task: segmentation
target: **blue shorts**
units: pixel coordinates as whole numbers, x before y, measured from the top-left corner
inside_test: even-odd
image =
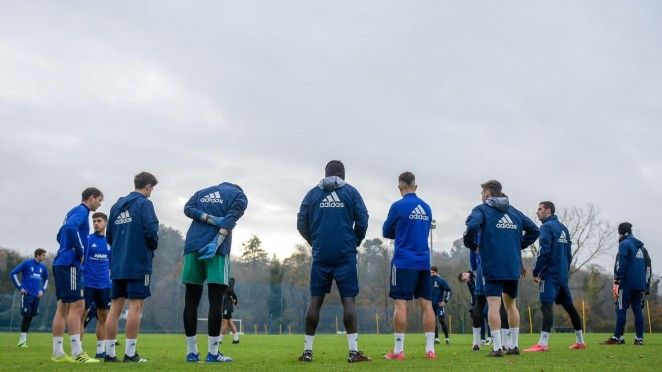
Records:
[[[539,284],[539,299],[541,303],[555,303],[559,305],[572,304],[572,297],[568,285],[559,283],[553,280],[541,280]]]
[[[389,297],[398,300],[411,300],[415,298],[422,298],[427,300],[431,300],[431,276],[429,268],[425,270],[403,269],[397,268],[392,264],[391,271],[391,276]]]
[[[433,305],[433,309],[435,316],[441,317],[445,317],[445,307],[442,307]]]
[[[518,280],[487,280],[483,277],[484,291],[486,297],[493,297],[497,296],[500,297],[504,293],[512,298],[516,298],[518,294]]]
[[[151,296],[150,287],[150,274],[145,274],[144,279],[118,279],[112,280],[112,286],[110,295],[111,299],[123,298],[128,299],[144,299]]]
[[[23,294],[21,302],[21,309],[20,314],[23,316],[27,315],[31,316],[35,316],[39,314],[39,297],[28,294]]]
[[[83,273],[81,269],[74,266],[53,266],[53,275],[55,279],[56,297],[59,300],[63,303],[72,303],[84,299]]]
[[[313,262],[311,269],[310,286],[310,292],[311,296],[322,296],[330,292],[333,280],[335,279],[340,296],[344,298],[349,297],[356,297],[359,292],[357,269],[354,262],[333,266],[328,266],[319,264]]]
[[[85,308],[89,313],[89,311],[93,305],[98,309],[102,310],[106,310],[110,308],[111,296],[110,297],[111,288],[97,288],[85,287],[84,293],[85,301]]]
[[[631,305],[633,309],[633,312],[635,307],[641,307],[643,300],[643,291],[639,290],[619,289],[618,296],[616,300],[616,311],[626,311]]]

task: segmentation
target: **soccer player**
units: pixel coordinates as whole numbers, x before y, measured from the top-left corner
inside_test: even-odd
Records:
[[[410,172],[403,172],[398,179],[398,187],[402,198],[392,204],[383,227],[383,237],[395,240],[394,253],[392,261],[389,297],[395,300],[394,313],[394,336],[395,342],[394,349],[385,355],[385,359],[398,360],[405,360],[404,346],[405,334],[407,323],[407,301],[417,299],[423,315],[423,326],[426,340],[425,357],[431,360],[437,359],[434,347],[435,314],[431,304],[432,295],[431,291],[432,283],[430,271],[430,250],[428,244],[428,239],[432,218],[431,208],[415,194],[417,187],[414,174]]]
[[[83,325],[81,329],[81,334],[84,332],[85,320],[94,306],[97,318],[96,333],[97,342],[95,358],[99,358],[103,359],[106,355],[105,350],[106,343],[105,330],[105,323],[110,306],[111,298],[110,294],[112,283],[110,277],[110,269],[111,249],[106,240],[105,233],[108,218],[106,214],[101,212],[96,212],[92,215],[93,227],[94,233],[88,236],[88,248],[85,253],[85,258],[83,266],[84,282],[85,311],[82,318]]]
[[[480,248],[482,274],[484,278],[484,289],[488,305],[488,319],[492,334],[493,342],[493,350],[488,356],[499,357],[504,355],[502,348],[500,307],[503,300],[508,315],[511,337],[510,344],[506,354],[511,355],[519,355],[518,341],[520,316],[516,306],[516,299],[518,292],[518,281],[523,272],[521,250],[526,248],[535,242],[539,234],[539,230],[535,223],[521,212],[510,205],[507,197],[502,191],[501,183],[495,180],[490,180],[481,185],[482,189],[481,196],[483,203],[474,208],[466,221],[467,230],[464,235],[464,245],[473,250]],[[478,246],[476,238],[480,234],[480,241]]]
[[[574,305],[568,284],[569,272],[572,262],[572,257],[570,233],[564,225],[560,222],[555,214],[555,205],[549,201],[544,201],[539,204],[536,214],[542,225],[540,229],[539,246],[539,254],[533,272],[533,280],[539,285],[542,316],[542,328],[538,343],[523,351],[530,352],[543,352],[549,349],[548,343],[553,321],[553,307],[554,303],[561,305],[567,312],[575,329],[576,341],[569,349],[585,349],[581,320],[579,315]]]
[[[186,361],[191,362],[199,362],[199,356],[197,348],[197,312],[203,289],[203,283],[207,281],[209,302],[208,323],[208,351],[205,362],[232,362],[231,358],[220,353],[219,348],[224,294],[229,283],[232,231],[240,217],[244,214],[248,204],[247,198],[242,189],[234,184],[226,182],[197,191],[184,206],[184,214],[192,220],[186,236],[184,251],[184,260],[181,281],[186,287],[185,302],[183,316],[187,347]]]
[[[17,346],[23,348],[28,348],[27,335],[33,317],[39,315],[39,300],[44,294],[47,288],[48,282],[48,271],[46,267],[42,262],[46,259],[46,250],[39,248],[34,251],[34,258],[24,261],[11,270],[10,275],[12,282],[16,288],[21,294],[21,314],[22,318],[20,338]],[[20,273],[22,281],[17,277]]]
[[[302,201],[297,218],[297,228],[302,237],[312,246],[312,262],[310,282],[310,291],[311,297],[306,316],[305,329],[304,352],[297,360],[304,362],[311,362],[313,358],[313,349],[314,337],[319,321],[320,310],[326,294],[330,292],[333,280],[335,280],[341,299],[344,314],[343,319],[348,338],[349,355],[348,362],[352,363],[372,360],[358,350],[357,321],[355,299],[359,292],[356,259],[357,250],[365,236],[368,225],[368,213],[360,193],[345,181],[345,169],[343,163],[337,160],[332,160],[325,166],[325,176],[318,185],[309,191]]]
[[[650,258],[644,244],[632,235],[632,224],[624,222],[618,225],[619,245],[614,270],[614,280],[612,292],[616,302],[616,313],[617,317],[614,335],[600,344],[606,345],[625,344],[623,335],[625,326],[627,309],[631,306],[635,321],[635,334],[634,345],[643,345],[643,333],[644,321],[641,303],[644,292],[648,290],[650,283],[651,272]]]
[[[232,344],[237,344],[240,342],[238,333],[235,325],[232,319],[232,315],[234,307],[238,305],[238,299],[236,294],[234,290],[235,279],[231,277],[229,283],[224,299],[223,304],[223,310],[221,328],[220,342],[222,343],[223,338],[226,332],[229,327],[233,337]]]
[[[128,298],[128,312],[125,330],[126,338],[124,362],[147,362],[148,360],[140,357],[136,350],[139,329],[144,300],[150,296],[150,282],[154,252],[158,247],[158,235],[159,223],[152,203],[149,198],[158,182],[155,176],[147,172],[141,172],[134,177],[135,190],[117,201],[111,208],[106,236],[107,243],[112,246],[112,258],[110,265],[112,285],[111,290],[111,306],[105,323],[106,351],[105,362],[117,362],[115,346],[119,317]]]
[[[446,280],[438,275],[438,269],[436,266],[432,266],[430,270],[432,282],[432,305],[434,313],[442,327],[445,337],[445,343],[450,344],[448,328],[445,316],[446,313],[445,306],[448,302],[452,294],[452,291]],[[440,342],[438,334],[438,327],[435,321],[435,344],[439,344]]]
[[[81,338],[81,319],[85,308],[83,283],[82,262],[88,244],[87,239],[89,232],[89,213],[99,208],[103,199],[102,191],[94,187],[88,187],[82,193],[82,202],[68,212],[58,232],[57,237],[59,248],[53,263],[53,273],[56,288],[57,306],[52,325],[53,343],[53,354],[51,359],[56,362],[65,362],[98,363],[99,360],[89,357],[83,350]],[[71,352],[71,357],[64,352],[63,340],[65,325],[70,336]]]

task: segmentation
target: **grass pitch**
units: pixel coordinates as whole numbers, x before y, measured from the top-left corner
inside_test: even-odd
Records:
[[[359,346],[373,361],[364,363],[352,364],[347,363],[347,341],[344,335],[318,335],[315,340],[313,363],[303,363],[296,360],[303,349],[303,335],[243,335],[239,344],[232,344],[227,337],[221,347],[223,353],[234,358],[234,362],[227,364],[191,364],[185,362],[185,341],[183,335],[169,334],[151,334],[141,335],[138,342],[138,350],[141,356],[151,359],[149,364],[112,364],[74,365],[67,363],[58,364],[50,361],[52,346],[50,334],[34,333],[29,335],[29,349],[16,348],[18,333],[0,333],[0,371],[88,370],[143,370],[186,371],[219,369],[288,371],[293,370],[325,371],[372,370],[428,370],[483,371],[506,370],[539,371],[653,371],[662,369],[662,334],[645,334],[645,346],[632,346],[633,337],[630,333],[626,338],[627,344],[616,346],[602,346],[597,343],[607,338],[607,334],[587,334],[586,339],[588,348],[580,352],[566,349],[574,340],[574,334],[551,334],[551,351],[544,353],[524,353],[520,357],[513,356],[496,359],[486,357],[488,346],[477,352],[470,351],[471,335],[451,335],[451,345],[437,345],[438,360],[432,361],[424,360],[424,338],[422,334],[407,334],[405,343],[406,361],[388,361],[381,358],[392,347],[393,341],[392,335],[360,335]],[[537,341],[537,335],[520,335],[520,348],[524,349]],[[94,355],[95,345],[94,335],[85,335],[84,348],[90,355]],[[198,344],[201,357],[206,356],[207,342],[206,335],[198,336]],[[118,356],[123,356],[124,345],[118,347]]]

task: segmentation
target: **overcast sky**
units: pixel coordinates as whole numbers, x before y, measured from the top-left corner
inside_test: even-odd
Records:
[[[446,248],[462,234],[466,215],[479,202],[480,182],[494,178],[500,180],[515,207],[532,214],[540,200],[552,199],[559,207],[596,203],[605,219],[615,222],[630,221],[657,263],[662,261],[658,208],[662,201],[661,151],[662,129],[662,4],[658,1],[459,1],[242,1],[177,2],[1,1],[0,21],[0,245],[31,253],[37,246],[56,252],[55,236],[66,212],[80,201],[80,191],[94,184],[107,196],[101,210],[107,212],[114,201],[132,190],[132,177],[142,169],[154,173],[160,181],[152,197],[160,222],[185,232],[190,222],[182,213],[184,203],[198,189],[227,180],[242,185],[249,199],[249,209],[237,225],[233,253],[254,233],[262,239],[266,250],[284,258],[301,239],[296,230],[296,215],[301,199],[322,177],[326,161],[340,158],[346,165],[346,180],[362,193],[371,216],[368,237],[378,237],[390,204],[399,198],[396,186],[398,174],[406,169],[416,173],[420,196],[430,203],[439,228],[434,232],[435,248]],[[600,261],[608,266],[614,259],[606,256]]]

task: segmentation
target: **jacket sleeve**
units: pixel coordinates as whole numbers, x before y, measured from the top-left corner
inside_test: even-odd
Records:
[[[354,226],[354,232],[356,240],[356,247],[360,246],[363,239],[365,238],[368,226],[368,221],[369,217],[368,213],[367,208],[361,196],[358,191],[354,190],[354,213],[355,217]]]
[[[232,231],[236,225],[237,221],[242,217],[248,205],[248,201],[246,196],[242,191],[237,191],[239,192],[235,197],[230,206],[227,212],[224,217],[223,221],[220,228],[228,231]]]
[[[142,204],[141,208],[143,227],[144,235],[146,243],[148,248],[152,251],[156,250],[158,247],[158,241],[159,239],[158,234],[159,226],[159,222],[155,213],[153,205],[151,201],[147,200]]]
[[[647,292],[650,288],[650,284],[652,276],[652,264],[651,259],[647,250],[645,247],[641,248],[644,254],[645,264],[645,268],[646,284]]]
[[[184,214],[189,218],[203,222],[201,218],[204,213],[203,211],[197,208],[196,209],[197,203],[197,193],[191,197],[185,205],[184,210]]]
[[[21,283],[18,278],[18,274],[22,271],[25,264],[25,262],[22,262],[22,263],[18,265],[12,270],[11,271],[9,276],[16,289],[19,290],[22,288]]]
[[[446,281],[443,281],[443,289],[445,290],[445,294],[444,299],[443,297],[444,302],[448,303],[452,295],[452,291],[450,287]]]
[[[115,216],[113,214],[113,208],[111,208],[111,209],[108,216],[108,222],[107,224],[105,236],[107,244],[112,246],[113,237],[115,224],[110,221],[114,221]]]
[[[626,242],[621,242],[619,245],[615,268],[614,277],[614,282],[619,285],[624,278],[628,261],[628,248]]]
[[[79,226],[84,223],[88,223],[88,213],[82,213],[82,210],[78,210],[70,216],[69,216],[63,226],[63,230],[68,240],[74,249],[79,259],[83,257],[84,251],[84,245],[82,241],[83,237],[80,237],[78,229]]]
[[[521,241],[521,249],[526,249],[535,242],[538,238],[540,234],[540,230],[537,226],[530,218],[523,214],[522,214],[522,219],[524,234]]]
[[[482,226],[484,222],[484,215],[482,211],[477,207],[472,210],[465,223],[467,227],[463,237],[464,246],[474,251],[479,247],[476,243],[476,238],[479,233]]]
[[[532,274],[535,277],[539,277],[551,262],[552,260],[551,254],[552,255],[553,234],[550,227],[543,225],[540,230],[539,241],[539,253]]]
[[[299,211],[297,215],[297,229],[300,234],[309,245],[312,246],[311,235],[309,220],[309,208],[310,200],[309,202],[310,195],[310,191],[304,198],[301,203]]]
[[[566,254],[567,256],[568,266],[568,270],[570,273],[572,266],[572,241],[570,238],[569,230],[568,232],[566,228],[566,232],[568,239],[568,244],[567,242],[568,248]]]
[[[397,218],[397,212],[394,203],[390,208],[388,213],[387,218],[383,225],[382,232],[384,238],[391,239],[395,239],[395,230]]]
[[[42,276],[43,283],[42,287],[42,291],[45,293],[47,289],[48,285],[48,278],[49,278],[48,274],[48,270],[47,268],[43,271]]]
[[[477,254],[475,251],[471,251],[470,254],[470,265],[471,271],[476,272],[478,263],[477,260]]]

